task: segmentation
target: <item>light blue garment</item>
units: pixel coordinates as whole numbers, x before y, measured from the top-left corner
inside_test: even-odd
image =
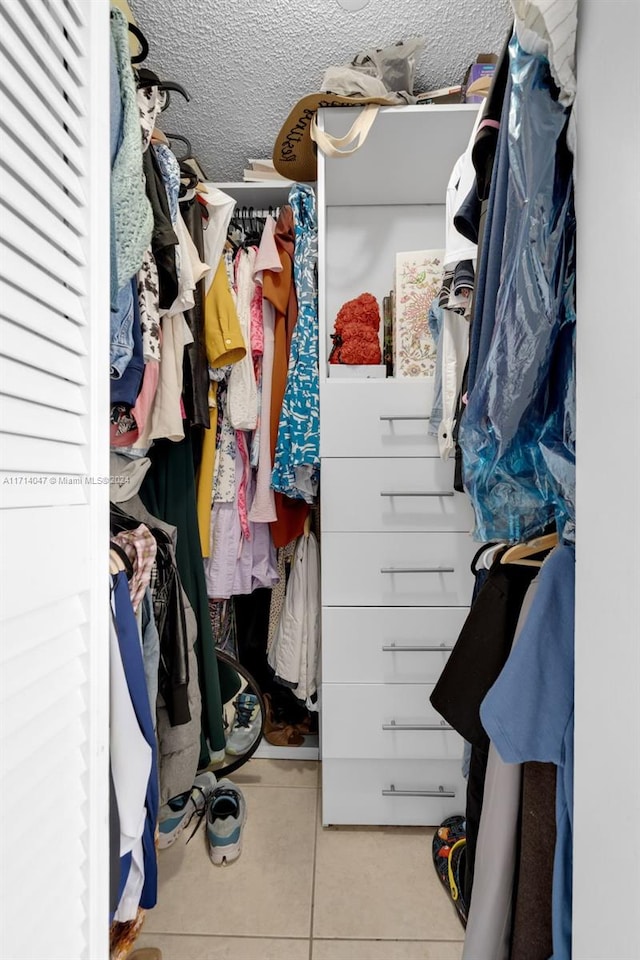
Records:
[[[139,270],[145,253],[151,244],[153,225],[153,212],[146,194],[142,160],[142,135],[135,80],[130,60],[128,23],[120,10],[113,8],[111,12],[111,35],[114,44],[122,110],[122,125],[120,145],[112,165],[111,180],[111,197],[114,214],[118,289],[122,288]]]
[[[293,211],[295,234],[295,244],[293,270],[298,304],[298,317],[291,343],[287,381],[279,425],[274,467],[272,473],[272,487],[291,498],[313,502],[318,490],[320,437],[319,424],[318,318],[317,311],[317,227],[316,200],[312,187],[295,184],[290,191],[289,202]]]
[[[175,225],[177,218],[178,202],[180,183],[180,168],[179,163],[172,150],[165,144],[159,143],[153,145],[152,149],[154,150],[162,176],[166,191],[168,200],[171,222]]]
[[[573,460],[571,371],[573,367],[573,339],[565,329],[575,325],[575,218],[573,208],[572,158],[566,146],[565,131],[568,111],[553,98],[553,85],[547,61],[524,52],[514,36],[509,46],[512,85],[508,137],[509,171],[502,264],[493,331],[486,358],[468,398],[459,433],[465,486],[476,514],[475,538],[481,541],[496,539],[515,541],[531,538],[553,522],[562,530],[573,506],[572,478]],[[543,451],[542,440],[553,454],[553,464]]]
[[[112,168],[120,146],[122,127],[122,104],[120,94],[120,87],[116,59],[116,54],[113,36],[110,35],[110,163]],[[116,313],[118,307],[118,284],[114,210],[111,195],[110,197],[110,288],[111,310]]]
[[[120,379],[124,373],[132,358],[134,345],[133,331],[134,313],[133,290],[132,284],[128,283],[117,293],[117,311],[110,314],[110,375],[112,379]]]
[[[429,435],[437,437],[443,414],[442,389],[442,367],[441,338],[444,325],[444,314],[436,296],[431,305],[428,316],[429,328],[433,341],[436,346],[436,355],[433,400],[427,431]]]
[[[571,960],[573,782],[574,750],[574,648],[575,552],[573,546],[563,545],[554,550],[543,565],[537,580],[538,586],[523,628],[502,672],[482,703],[480,713],[483,725],[504,763],[549,762],[557,765],[556,810],[556,842],[552,891],[553,960]]]

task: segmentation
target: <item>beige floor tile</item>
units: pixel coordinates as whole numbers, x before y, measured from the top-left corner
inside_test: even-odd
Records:
[[[159,903],[149,914],[145,926],[146,932],[204,934],[232,937],[310,937],[310,925],[317,791],[245,786],[248,813],[243,842],[243,852],[238,860],[227,866],[213,866],[208,855],[204,825],[190,843],[186,844],[187,830],[170,849],[159,852]]]
[[[338,827],[324,828],[318,823],[313,937],[319,939],[347,938],[352,939],[429,940],[463,940],[464,931],[430,861],[432,829],[407,827]]]
[[[252,759],[229,778],[241,786],[254,785],[292,787],[317,787],[319,764],[315,761],[299,761],[268,759]]]
[[[436,942],[388,940],[314,940],[311,960],[461,960],[463,947],[463,942]]]
[[[153,946],[161,949],[163,960],[308,960],[309,952],[308,939],[274,939],[171,935],[157,934],[148,934],[140,937],[135,947]]]

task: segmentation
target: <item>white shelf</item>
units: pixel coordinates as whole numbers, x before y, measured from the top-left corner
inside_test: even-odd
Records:
[[[243,182],[229,182],[213,183],[216,187],[237,200],[241,205],[252,206],[257,209],[264,209],[270,206],[277,207],[287,202],[291,184],[287,182],[282,183],[275,181]]]
[[[305,737],[303,745],[296,747],[284,747],[274,746],[268,743],[264,738],[256,751],[253,755],[252,759],[270,759],[308,761],[315,761],[319,760],[319,739],[316,734]]]
[[[319,152],[319,179],[324,166],[324,193],[326,206],[362,206],[443,204],[450,175],[456,160],[466,149],[478,109],[477,104],[455,104],[451,105],[415,105],[381,108],[364,145],[352,155],[345,158],[327,159]],[[319,125],[335,136],[344,136],[353,123],[361,107],[348,108],[328,108],[318,111]]]

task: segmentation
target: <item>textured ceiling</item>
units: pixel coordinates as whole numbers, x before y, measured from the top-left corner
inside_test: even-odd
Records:
[[[188,136],[210,179],[220,181],[240,180],[248,157],[270,157],[274,139],[293,104],[304,94],[318,90],[326,66],[347,63],[358,50],[420,35],[427,41],[417,68],[416,92],[460,82],[465,70],[478,52],[500,51],[510,20],[510,0],[371,0],[363,10],[353,14],[342,9],[336,0],[255,0],[245,3],[234,0],[130,0],[136,19],[150,42],[150,54],[146,64],[164,79],[180,82],[193,97],[188,104],[176,93],[159,123],[164,129]]]

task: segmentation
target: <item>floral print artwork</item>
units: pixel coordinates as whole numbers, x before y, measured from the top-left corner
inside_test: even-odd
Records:
[[[438,294],[442,283],[444,250],[427,250],[415,252],[396,253],[396,307],[395,330],[395,377],[411,378],[431,376],[435,374],[436,346],[429,330],[428,315],[431,302]]]

